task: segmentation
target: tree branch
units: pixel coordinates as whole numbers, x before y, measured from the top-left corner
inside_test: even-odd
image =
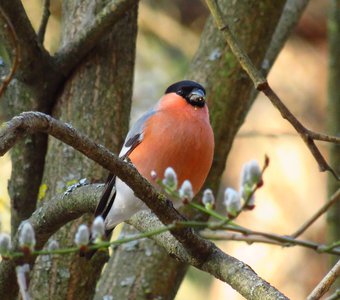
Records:
[[[330,171],[338,181],[340,178],[328,164],[313,141],[317,138],[327,142],[331,141],[334,143],[340,144],[340,138],[336,137],[330,137],[326,135],[312,132],[312,131],[304,127],[300,121],[293,115],[271,88],[265,78],[256,68],[248,56],[241,47],[228,24],[226,24],[216,1],[217,0],[205,0],[214,19],[217,27],[223,34],[225,39],[244,70],[245,70],[253,82],[256,89],[263,92],[277,109],[279,110],[283,118],[287,120],[295,129],[298,132],[317,162],[319,166],[320,171]]]
[[[295,238],[299,236],[306,230],[322,215],[333,205],[338,201],[340,200],[340,189],[339,189],[331,196],[330,200],[325,203],[313,216],[300,227],[297,231],[290,235],[290,236]]]
[[[48,22],[48,20],[50,16],[50,0],[44,0],[43,9],[42,19],[40,25],[37,36],[38,42],[43,46],[45,34]]]
[[[259,281],[259,278],[251,268],[242,262],[224,253],[214,245],[213,248],[213,253],[205,263],[201,264],[196,260],[195,256],[189,254],[185,247],[184,247],[168,232],[153,237],[157,244],[163,247],[171,256],[175,256],[182,261],[192,265],[206,272],[227,283],[241,294],[247,299],[289,299],[279,293],[272,287],[268,283]],[[158,219],[153,217],[152,213],[146,211],[142,211],[130,218],[129,223],[131,224],[140,231],[150,230],[150,228],[159,228],[161,225]]]
[[[96,17],[79,32],[76,39],[59,49],[55,55],[54,60],[64,75],[67,76],[69,73],[84,57],[97,43],[99,38],[103,36],[103,34],[117,22],[126,11],[130,7],[138,3],[138,0],[115,0],[106,5]]]
[[[241,234],[234,234],[229,232],[221,231],[215,231],[212,233],[203,231],[201,235],[202,237],[210,239],[225,240],[231,240],[244,241],[248,243],[252,243],[256,242],[267,243],[277,245],[284,247],[299,246],[311,249],[318,252],[327,253],[336,255],[340,256],[340,249],[336,249],[339,245],[325,245],[316,243],[311,241],[303,240],[296,239],[289,236],[280,235],[272,233],[258,231],[254,231],[250,229],[238,226],[228,226],[230,225],[218,226],[218,224],[215,226],[206,226],[214,230],[219,229],[223,229],[228,231],[237,232]],[[196,223],[196,227],[205,227],[206,224],[202,223]],[[194,222],[191,226],[195,226]]]
[[[146,204],[159,218],[165,224],[169,224],[175,221],[182,221],[183,217],[173,208],[172,202],[166,199],[163,195],[159,194],[153,186],[144,178],[140,175],[132,165],[126,163],[110,152],[102,146],[95,143],[86,136],[77,132],[71,125],[63,123],[47,115],[37,112],[25,112],[14,118],[10,121],[2,125],[0,129],[0,155],[4,155],[16,142],[20,138],[27,134],[39,132],[47,133],[67,144],[71,146],[106,169],[112,172],[122,179],[128,186],[132,187],[137,197],[143,200]],[[174,235],[188,250],[193,252],[203,262],[211,253],[210,243],[200,238],[189,228],[177,229],[171,231]]]
[[[65,196],[61,195],[56,196],[52,201],[45,201],[41,208],[37,209],[28,220],[32,225],[35,231],[37,244],[36,245],[36,249],[41,249],[52,234],[53,234],[66,223],[94,210],[99,196],[103,188],[95,185],[78,188]],[[0,297],[4,299],[15,299],[17,295],[17,287],[15,269],[15,265],[23,261],[21,260],[3,260],[0,264]],[[17,234],[13,240],[14,249],[17,248],[18,235]],[[37,257],[29,257],[29,263],[32,265]]]
[[[169,224],[179,221],[183,221],[183,217],[170,205],[170,201],[165,201],[165,197],[157,192],[132,166],[116,157],[103,147],[93,142],[87,137],[79,133],[69,125],[56,120],[51,117],[41,113],[27,112],[2,125],[0,129],[0,155],[2,155],[12,147],[18,139],[26,134],[39,131],[47,133],[57,138],[76,149],[118,176],[134,190],[137,197],[144,201],[149,208],[156,214],[163,224]],[[229,256],[221,251],[212,243],[204,240],[196,235],[192,229],[186,228],[178,228],[171,231],[172,235],[179,241],[179,243],[174,239],[168,244],[171,250],[170,253],[177,253],[178,249],[184,247],[184,252],[187,253],[185,262],[190,259],[191,264],[205,271],[210,273],[229,284],[248,299],[288,299],[273,287],[256,275],[256,273],[248,266],[234,258]],[[37,230],[39,234],[43,234],[46,240],[47,234],[45,231],[48,227],[44,224],[44,228],[42,233]],[[41,215],[42,207],[32,217]],[[58,203],[64,203],[65,199],[57,202],[58,208],[62,207]],[[79,205],[84,209],[84,201],[80,201]],[[76,211],[76,206],[71,209],[66,210],[72,212]],[[41,219],[44,223],[49,217],[45,216]],[[55,219],[53,223],[60,224],[60,220]],[[91,206],[91,210],[95,206]],[[149,224],[145,224],[150,228]]]
[[[321,298],[329,289],[331,286],[340,275],[340,260],[338,260],[338,261],[333,267],[320,282],[311,293],[307,298],[307,300],[317,300]]]

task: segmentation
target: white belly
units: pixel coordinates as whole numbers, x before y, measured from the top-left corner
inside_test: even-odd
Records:
[[[122,181],[117,177],[116,182],[116,196],[112,206],[105,220],[105,228],[108,230],[113,228],[120,223],[129,219],[133,215],[139,211],[142,210],[148,209],[146,205],[134,195],[134,192]]]

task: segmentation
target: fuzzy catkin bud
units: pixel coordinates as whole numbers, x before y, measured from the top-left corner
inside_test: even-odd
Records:
[[[104,220],[102,216],[97,216],[93,222],[91,229],[92,237],[95,239],[102,239],[102,238],[105,234],[105,229]]]
[[[258,183],[261,179],[261,169],[257,161],[256,160],[252,160],[248,162],[243,166],[243,169],[241,173],[241,186],[247,185],[249,186],[253,186],[253,185]]]
[[[19,232],[20,230],[19,237],[19,246],[22,248],[27,248],[32,251],[33,251],[36,243],[35,234],[34,230],[30,222],[26,221],[20,225]]]
[[[187,200],[191,201],[194,196],[192,186],[189,180],[185,180],[182,184],[180,189],[179,190],[179,197],[183,200]]]
[[[178,182],[177,178],[177,174],[176,173],[172,167],[167,167],[164,173],[164,178],[162,181],[163,184],[168,187],[175,190],[176,189],[177,189]]]
[[[230,215],[232,217],[238,216],[237,215],[241,209],[241,198],[238,192],[235,190],[231,188],[227,188],[225,191],[224,196],[224,202],[223,202],[226,208],[228,215]]]
[[[246,203],[245,209],[246,208],[250,210],[254,208],[255,206],[255,196],[256,195],[252,194],[252,189],[248,187],[250,186],[245,185],[240,187],[240,192],[241,197]]]
[[[89,244],[89,241],[90,235],[88,227],[85,225],[83,224],[78,227],[78,230],[75,236],[75,238],[74,240],[76,245],[80,247],[83,246],[85,246]]]
[[[205,189],[203,193],[202,202],[206,208],[210,209],[214,207],[215,203],[215,200],[214,195],[211,189]]]
[[[12,248],[11,239],[9,235],[5,233],[0,233],[0,253],[2,256],[6,256],[11,250]]]

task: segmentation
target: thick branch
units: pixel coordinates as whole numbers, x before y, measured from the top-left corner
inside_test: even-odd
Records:
[[[137,4],[139,0],[116,0],[106,5],[97,16],[78,33],[77,38],[63,47],[55,54],[54,59],[56,63],[66,77],[69,73],[84,57],[98,42],[98,41],[124,14],[128,8]]]
[[[229,284],[247,299],[287,299],[285,296],[279,293],[268,283],[261,280],[251,268],[242,262],[224,253],[213,244],[213,253],[205,263],[201,264],[197,263],[195,256],[189,254],[183,246],[168,233],[165,233],[152,237],[160,246],[164,247],[169,254],[176,257],[182,261],[190,264],[204,271]],[[156,218],[152,217],[152,214],[146,211],[142,211],[130,219],[129,222],[140,231],[150,230],[150,228],[158,228],[162,225]]]
[[[68,144],[109,170],[113,172],[134,189],[136,195],[148,205],[161,221],[165,224],[183,220],[183,218],[155,189],[130,165],[122,161],[103,147],[93,142],[85,136],[79,133],[70,126],[41,113],[28,112],[14,118],[0,128],[0,154],[3,155],[16,141],[20,137],[26,134],[38,131],[48,133]],[[190,228],[180,228],[171,232],[180,243],[173,239],[168,244],[171,248],[170,253],[177,254],[180,248],[184,247],[186,256],[185,262],[190,258],[190,263],[195,266],[214,275],[218,278],[228,283],[248,299],[288,299],[274,288],[257,276],[255,272],[248,266],[234,258],[229,256],[221,251],[213,244],[200,238]],[[84,207],[84,201],[82,200],[80,206]],[[41,214],[41,210],[37,210],[37,215]],[[53,221],[57,224],[61,224],[56,220]],[[71,211],[76,210],[75,206]],[[43,228],[48,228],[45,224]],[[47,219],[46,215],[43,220]]]
[[[0,130],[0,155],[4,155],[16,142],[20,138],[27,134],[39,132],[47,133],[67,144],[71,146],[106,169],[114,173],[130,186],[135,192],[136,196],[143,200],[146,204],[159,218],[165,224],[169,224],[175,221],[183,220],[183,217],[170,205],[171,201],[166,201],[165,197],[158,193],[152,185],[136,171],[134,167],[122,161],[102,146],[95,143],[86,136],[77,132],[71,125],[63,123],[47,115],[37,112],[27,112],[21,114],[10,121],[4,124]],[[186,228],[182,229],[177,229],[172,231],[175,237],[190,251],[194,252],[203,261],[209,256],[211,252],[209,243],[195,235],[191,229]]]

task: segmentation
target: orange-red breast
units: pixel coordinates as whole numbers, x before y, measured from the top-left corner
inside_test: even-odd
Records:
[[[185,80],[173,84],[167,88],[164,95],[155,106],[144,114],[134,125],[129,132],[119,156],[123,158],[128,157],[140,173],[151,182],[151,172],[155,171],[158,176],[163,176],[166,167],[172,167],[176,172],[179,186],[185,180],[189,180],[192,185],[194,194],[198,193],[206,178],[212,163],[214,148],[214,136],[209,120],[209,114],[206,102],[205,89],[197,82]],[[133,191],[123,182],[110,173],[100,201],[96,210],[95,216],[102,215],[105,222],[105,228],[108,233],[118,224],[127,219],[140,210],[147,208],[142,201],[135,197]]]

